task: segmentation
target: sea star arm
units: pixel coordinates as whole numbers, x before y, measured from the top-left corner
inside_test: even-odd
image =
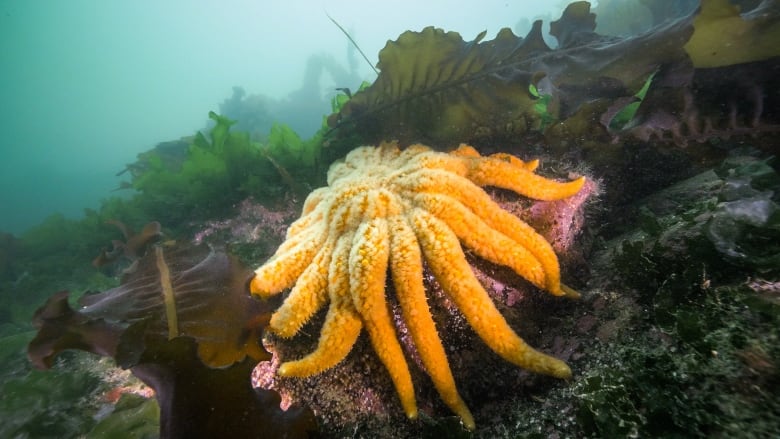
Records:
[[[264,298],[274,295],[291,286],[312,261],[325,240],[326,235],[324,224],[316,227],[311,227],[309,232],[299,234],[294,245],[289,248],[279,248],[269,261],[256,270],[256,274],[250,284],[250,291]]]
[[[321,187],[314,190],[309,194],[305,200],[302,208],[301,217],[304,217],[311,212],[314,211],[327,196],[329,192],[329,187]]]
[[[320,207],[313,210],[292,223],[288,228],[285,237],[285,241],[280,246],[277,252],[280,251],[285,251],[295,244],[294,243],[288,244],[288,240],[295,242],[297,237],[299,234],[310,233],[309,230],[316,227],[323,219],[323,212],[324,208]]]
[[[506,153],[495,153],[490,155],[491,158],[502,160],[506,161],[510,163],[514,166],[521,166],[528,170],[533,172],[538,168],[540,160],[536,159],[526,162],[510,154]]]
[[[309,266],[304,270],[287,297],[271,318],[269,326],[273,332],[283,337],[288,338],[296,334],[305,323],[319,310],[326,304],[328,297],[328,274],[332,253],[334,249],[333,239],[329,239],[319,251]]]
[[[484,191],[472,191],[475,196],[469,197],[459,194],[462,202],[474,212],[491,212],[491,214],[480,216],[489,227],[507,236],[515,242],[519,242],[535,256],[543,266],[546,279],[543,289],[556,296],[566,296],[570,298],[578,298],[580,294],[560,282],[560,268],[558,259],[550,243],[531,226],[514,215],[498,207]]]
[[[508,325],[472,272],[470,267],[463,254],[456,236],[442,221],[420,209],[416,209],[413,214],[414,226],[426,259],[434,275],[475,331],[488,345],[493,350],[507,361],[531,371],[561,378],[571,378],[571,370],[563,361],[539,352],[527,345]]]
[[[510,190],[531,198],[545,201],[562,199],[576,194],[583,186],[585,178],[581,177],[569,182],[560,182],[545,178],[529,170],[524,166],[519,166],[515,163],[503,160],[499,158],[486,157],[473,161],[466,178],[480,186],[494,186]]]
[[[494,263],[510,267],[518,274],[541,289],[545,289],[545,273],[542,265],[533,254],[524,247],[524,243],[515,241],[503,234],[490,227],[477,215],[454,198],[446,195],[440,194],[420,193],[415,198],[415,204],[446,223],[463,243],[481,257]]]
[[[489,156],[491,158],[503,160],[508,162],[515,166],[520,166],[530,171],[534,171],[538,167],[539,163],[538,159],[526,162],[513,155],[506,153],[496,153]],[[451,155],[463,157],[469,157],[477,159],[481,159],[484,157],[473,147],[466,144],[461,144],[458,148],[450,153]]]
[[[500,208],[484,191],[471,189],[469,197],[465,192],[458,193],[460,199],[472,212],[490,212],[490,215],[480,215],[487,226],[507,236],[514,241],[520,243],[536,257],[542,265],[546,279],[543,289],[556,296],[564,296],[575,299],[580,297],[579,293],[560,282],[560,271],[558,259],[550,243],[531,226],[514,215]]]
[[[344,359],[351,350],[359,335],[362,328],[361,319],[352,303],[349,291],[349,273],[348,260],[353,234],[349,233],[339,238],[335,246],[333,256],[330,262],[328,276],[328,295],[331,302],[321,333],[316,350],[301,359],[283,363],[279,369],[279,374],[283,376],[290,376],[303,377],[314,375],[334,366]]]
[[[362,212],[354,208],[352,203],[343,203],[339,205],[332,205],[326,213],[329,217],[328,230],[328,238],[311,263],[301,274],[287,299],[272,317],[269,327],[276,333],[284,337],[290,337],[295,334],[306,321],[327,302],[327,287],[330,281],[328,277],[332,269],[330,263],[335,243],[339,235],[344,233],[353,234],[354,224],[359,222]],[[365,194],[360,194],[352,199],[358,205],[365,201]],[[310,215],[317,213],[313,211]]]
[[[250,284],[250,291],[264,298],[274,295],[291,286],[304,270],[312,261],[330,234],[335,236],[349,229],[353,230],[354,226],[351,222],[355,221],[359,213],[349,207],[353,204],[344,202],[346,195],[342,194],[341,198],[319,203],[313,210],[293,223],[288,230],[287,237],[285,241],[265,264],[256,270],[256,275]],[[364,199],[366,194],[358,194],[354,199]]]
[[[327,202],[321,202],[327,198],[327,194],[320,188],[311,193],[304,202],[303,211],[300,217],[291,224],[288,228],[285,236],[285,240],[280,246],[276,253],[288,250],[297,243],[299,234],[311,233],[311,229],[317,227],[322,221],[326,210]]]
[[[431,170],[424,173],[411,174],[398,182],[400,186],[404,187],[408,196],[413,197],[421,193],[429,193],[448,194],[459,201],[482,219],[487,226],[505,235],[514,241],[520,243],[533,254],[541,264],[545,275],[545,280],[542,288],[554,295],[569,295],[573,297],[579,296],[573,290],[561,288],[560,279],[560,270],[558,260],[549,242],[526,223],[498,206],[483,189],[473,184],[466,178],[437,170]]]
[[[317,374],[334,366],[343,360],[351,350],[359,335],[362,328],[360,317],[352,304],[344,298],[339,298],[336,302],[331,304],[321,331],[321,335],[316,350],[300,359],[283,363],[278,370],[279,376],[290,377],[307,377]]]
[[[437,391],[450,409],[460,417],[465,427],[471,431],[475,428],[473,416],[459,394],[443,347],[429,309],[422,280],[423,276],[422,257],[415,234],[403,216],[396,215],[388,219],[390,230],[390,266],[397,297],[406,323],[418,353]]]
[[[413,419],[417,418],[417,408],[411,376],[388,311],[384,292],[389,253],[388,225],[385,218],[379,217],[364,222],[358,227],[349,260],[350,272],[350,286],[353,303],[358,312],[363,317],[363,322],[375,351],[388,371],[397,391],[402,406],[408,418]]]

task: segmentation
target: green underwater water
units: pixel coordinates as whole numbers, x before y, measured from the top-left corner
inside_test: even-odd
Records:
[[[451,422],[431,420],[422,431],[431,437],[442,434],[470,437],[548,437],[552,430],[562,437],[765,437],[780,433],[780,179],[778,159],[747,139],[711,141],[707,146],[732,152],[689,173],[674,170],[676,176],[658,175],[657,184],[621,206],[620,214],[597,212],[591,216],[606,224],[597,234],[590,283],[581,288],[589,306],[600,298],[611,304],[594,315],[615,325],[614,333],[602,340],[590,340],[588,358],[576,363],[577,375],[569,385],[552,388],[545,404],[509,403],[502,415],[506,420],[470,435]],[[122,234],[105,221],[119,218],[137,228],[151,220],[161,221],[166,237],[190,239],[207,221],[229,218],[247,197],[276,208],[300,201],[313,189],[324,184],[327,165],[348,150],[354,138],[330,142],[326,114],[338,112],[350,97],[344,90],[325,98],[318,90],[293,98],[312,105],[302,108],[236,88],[211,102],[188,103],[208,127],[199,131],[183,122],[167,123],[168,116],[154,111],[149,117],[168,127],[159,132],[117,136],[116,145],[79,152],[64,148],[37,152],[34,160],[21,138],[13,138],[4,150],[2,235],[0,239],[0,437],[158,437],[159,411],[153,400],[127,393],[117,402],[106,402],[106,394],[120,386],[139,384],[131,378],[115,379],[112,363],[81,351],[62,354],[50,371],[34,370],[27,358],[27,345],[35,334],[30,318],[49,296],[64,289],[72,292],[72,302],[85,291],[104,291],[119,284],[118,270],[92,267],[92,260]],[[65,118],[70,130],[111,138],[110,107],[90,119]],[[535,110],[547,126],[555,103],[534,88],[529,92],[540,98]],[[30,120],[57,118],[61,114],[50,107],[36,117],[13,124],[29,133],[41,128]],[[35,189],[20,183],[24,174],[46,175],[45,184]],[[65,133],[56,130],[37,138],[40,145],[57,145]],[[356,93],[362,83],[360,75],[346,67],[343,78]],[[613,121],[623,126],[630,122],[639,103]],[[78,187],[76,191],[57,190],[64,179]],[[679,173],[693,178],[669,187]],[[158,147],[128,152],[140,144]],[[123,182],[128,188],[122,192],[110,192]],[[6,7],[6,14],[21,14],[15,7]],[[651,163],[640,172],[656,172]],[[623,217],[609,222],[610,215]]]

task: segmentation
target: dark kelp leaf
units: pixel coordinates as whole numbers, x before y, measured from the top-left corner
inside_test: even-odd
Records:
[[[256,389],[251,386],[250,377],[256,362],[248,358],[223,369],[213,369],[202,364],[198,359],[195,342],[190,337],[180,337],[165,343],[150,346],[132,369],[133,373],[155,390],[160,408],[160,436],[164,438],[283,438],[307,438],[318,429],[313,413],[309,409],[293,405],[286,410],[280,408],[281,397],[273,390]]]
[[[429,27],[420,32],[405,32],[395,41],[389,42],[379,54],[380,75],[372,86],[355,94],[329,122],[332,127],[356,129],[370,141],[388,138],[403,142],[420,141],[443,147],[475,139],[481,131],[508,131],[520,136],[538,124],[539,116],[533,109],[536,99],[528,90],[532,84],[542,93],[551,94],[559,107],[558,119],[575,113],[582,104],[596,100],[630,96],[641,88],[648,75],[660,64],[686,58],[682,46],[692,31],[688,19],[655,33],[624,40],[602,37],[593,33],[594,21],[587,2],[577,2],[566,9],[561,19],[555,22],[554,31],[562,40],[562,47],[554,50],[547,46],[541,35],[542,22],[538,20],[525,38],[517,37],[507,28],[501,30],[493,41],[481,42],[484,32],[471,42],[464,42],[459,34]],[[655,47],[652,57],[648,56],[645,47]]]
[[[709,139],[761,134],[780,131],[780,75],[775,74],[780,68],[780,56],[768,60],[711,68],[690,69],[683,65],[663,66],[655,77],[633,120],[626,128],[626,132],[643,141],[657,139],[683,145],[689,142],[703,142]]]
[[[389,139],[449,142],[466,138],[473,129],[472,124],[489,125],[500,122],[491,120],[494,116],[504,120],[521,118],[537,99],[527,89],[538,80],[531,70],[507,67],[506,62],[548,49],[541,37],[541,22],[537,24],[526,39],[517,38],[507,29],[501,31],[494,41],[480,45],[484,32],[473,41],[464,42],[458,33],[428,27],[419,32],[405,32],[395,41],[389,42],[379,54],[379,67],[381,72],[375,83],[363,91],[356,93],[328,123],[333,127],[352,126],[373,142],[385,138]],[[504,112],[496,112],[493,108],[502,108]]]
[[[128,325],[120,322],[108,322],[98,318],[94,318],[73,310],[68,303],[69,292],[63,291],[55,294],[48,299],[45,305],[37,310],[33,318],[33,324],[38,330],[36,337],[31,341],[28,347],[28,356],[35,367],[39,369],[49,369],[52,365],[55,357],[65,349],[76,349],[83,350],[103,356],[115,356],[120,335]]]
[[[35,313],[34,322],[39,331],[28,347],[28,355],[35,366],[42,369],[49,368],[57,354],[66,349],[79,349],[114,358],[119,365],[130,370],[155,390],[160,407],[161,438],[221,437],[306,437],[317,428],[310,410],[294,407],[284,411],[279,408],[280,398],[276,392],[251,388],[251,372],[257,362],[270,357],[260,343],[260,336],[276,304],[255,299],[249,295],[247,284],[253,273],[237,259],[220,250],[184,244],[171,247],[156,246],[139,259],[135,270],[124,277],[122,285],[100,293],[86,294],[79,300],[80,308],[74,311],[68,303],[68,292],[55,294]],[[165,299],[166,292],[172,296],[172,302]]]
[[[780,24],[777,1],[769,1],[741,16],[726,0],[704,0],[701,10],[660,23],[647,33],[624,38],[602,36],[594,33],[595,19],[588,2],[575,2],[568,6],[560,19],[551,24],[551,32],[559,41],[559,47],[553,50],[543,42],[540,20],[525,38],[517,37],[508,29],[502,29],[493,41],[483,41],[484,32],[468,43],[457,34],[430,27],[418,32],[405,32],[395,41],[390,41],[379,54],[380,74],[374,84],[353,96],[328,122],[338,136],[359,135],[365,143],[377,143],[386,139],[394,139],[406,144],[418,141],[445,149],[460,143],[518,145],[523,143],[523,137],[541,126],[540,115],[533,108],[537,97],[527,91],[533,85],[541,94],[550,96],[549,115],[567,124],[573,135],[604,135],[616,102],[623,104],[641,89],[652,73],[662,70],[658,82],[663,82],[666,75],[674,73],[674,78],[691,77],[697,68],[710,67],[705,51],[712,47],[736,44],[743,49],[743,55],[720,58],[718,67],[738,65],[747,61],[763,62],[780,55],[780,46],[771,38]],[[651,96],[662,88],[650,89],[643,113],[653,113],[654,127],[668,132],[690,119],[691,115],[679,116],[668,104],[653,112],[652,104],[664,102]],[[674,105],[692,95],[692,81],[676,81]],[[730,111],[721,104],[713,107],[726,115]],[[713,31],[724,25],[724,32]],[[642,136],[642,131],[628,131]]]
[[[98,256],[93,261],[93,266],[98,267],[116,262],[122,258],[124,258],[133,263],[145,253],[148,246],[159,240],[162,236],[161,226],[159,222],[150,222],[145,225],[140,233],[134,233],[132,229],[121,221],[115,220],[110,220],[106,222],[115,226],[123,233],[125,241],[113,240],[113,249],[109,250],[104,248]]]
[[[258,361],[267,355],[258,343],[260,332],[272,309],[270,303],[260,301],[249,296],[246,286],[253,272],[234,257],[222,251],[213,250],[206,246],[177,245],[171,248],[160,248],[169,273],[174,296],[178,335],[194,337],[201,360],[210,367],[225,367],[248,356]],[[169,339],[169,326],[156,250],[139,259],[136,271],[127,275],[121,286],[101,293],[83,295],[79,302],[82,308],[78,313],[89,318],[126,326],[142,321],[146,322],[143,337],[151,334],[162,339]],[[122,343],[143,343],[126,334]],[[141,352],[139,348],[127,348],[124,352]]]
[[[596,25],[596,14],[590,12],[590,3],[583,0],[569,4],[564,13],[560,19],[550,23],[550,34],[556,38],[559,44],[559,47],[564,48],[583,44],[589,41],[597,40],[602,38],[594,32]]]

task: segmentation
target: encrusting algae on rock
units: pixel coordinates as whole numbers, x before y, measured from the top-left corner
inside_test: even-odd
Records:
[[[577,293],[561,283],[558,259],[549,243],[526,223],[500,208],[480,186],[496,186],[539,200],[558,200],[577,194],[585,182],[584,176],[569,182],[556,182],[533,173],[539,161],[526,163],[506,153],[482,157],[475,149],[464,144],[450,154],[433,151],[424,145],[413,145],[401,151],[395,144],[385,143],[378,147],[360,147],[349,153],[344,161],[332,165],[328,173],[328,186],[313,191],[305,202],[301,218],[291,224],[285,241],[267,263],[257,269],[250,286],[252,293],[266,299],[292,286],[289,296],[271,318],[270,330],[283,337],[293,337],[317,311],[330,303],[316,351],[299,360],[284,362],[278,371],[281,376],[310,377],[340,363],[350,351],[364,327],[374,349],[392,379],[406,415],[413,420],[418,415],[411,375],[386,302],[385,285],[388,266],[405,322],[425,368],[440,396],[469,430],[475,427],[473,416],[459,394],[428,305],[423,282],[423,258],[441,286],[478,335],[505,360],[530,371],[566,379],[571,377],[571,369],[562,361],[532,349],[510,327],[472,271],[461,247],[462,243],[480,257],[494,263],[507,266],[539,288],[557,296],[579,297]]]

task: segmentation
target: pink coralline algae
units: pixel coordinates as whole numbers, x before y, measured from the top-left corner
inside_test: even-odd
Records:
[[[565,253],[574,247],[576,239],[582,230],[585,222],[585,211],[583,207],[587,200],[591,200],[594,195],[598,195],[598,183],[591,179],[588,179],[582,189],[576,194],[566,199],[551,201],[542,201],[534,203],[526,212],[529,222],[534,223],[541,222],[548,226],[539,232],[546,237],[558,254]]]
[[[196,245],[213,238],[225,240],[231,242],[253,243],[258,241],[281,242],[286,232],[287,226],[298,213],[298,209],[289,205],[280,210],[272,210],[250,198],[241,202],[238,207],[238,213],[235,217],[227,219],[207,222],[203,228],[195,234],[194,241]]]

